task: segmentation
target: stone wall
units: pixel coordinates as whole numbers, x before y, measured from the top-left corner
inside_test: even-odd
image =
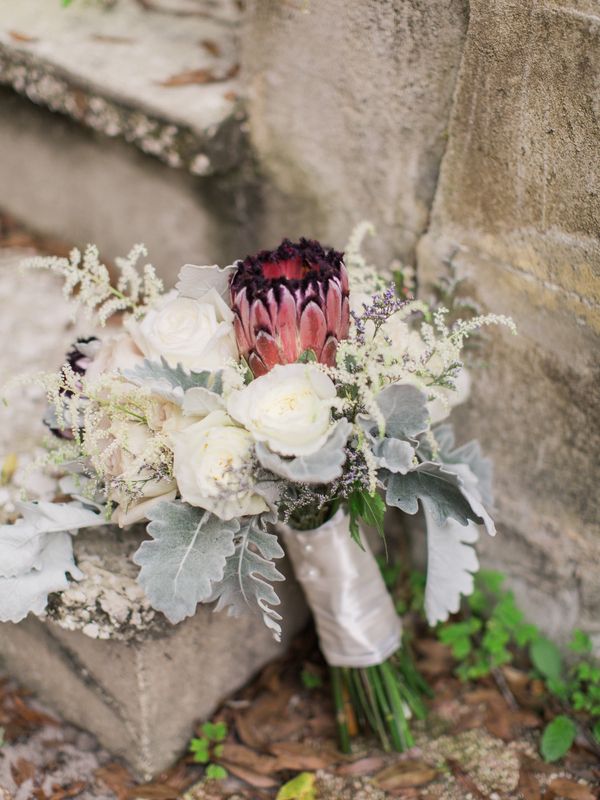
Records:
[[[519,337],[492,332],[482,368],[476,371],[472,401],[456,417],[462,436],[478,436],[496,463],[499,537],[482,545],[483,560],[506,571],[528,613],[554,635],[563,636],[576,623],[595,633],[600,648],[600,531],[598,527],[597,454],[599,448],[600,241],[599,156],[600,14],[596,0],[472,0],[468,4],[446,0],[336,0],[332,2],[255,0],[247,16],[244,51],[251,139],[263,174],[264,240],[274,241],[280,233],[318,235],[340,246],[354,223],[366,216],[374,221],[381,237],[379,256],[416,260],[422,292],[452,263],[484,309],[512,315],[518,325]]]
[[[250,133],[262,179],[264,209],[261,236],[265,245],[272,244],[284,233],[291,237],[301,234],[322,237],[341,246],[353,226],[363,218],[377,222],[381,256],[399,255],[412,259],[416,242],[427,227],[440,161],[445,146],[448,115],[467,22],[465,0],[290,0],[251,0],[246,15],[242,54]]]

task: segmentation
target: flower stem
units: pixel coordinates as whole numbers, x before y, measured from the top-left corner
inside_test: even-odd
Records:
[[[341,667],[331,667],[331,674],[335,714],[340,744],[340,748],[343,753],[351,753],[350,736],[346,711]]]

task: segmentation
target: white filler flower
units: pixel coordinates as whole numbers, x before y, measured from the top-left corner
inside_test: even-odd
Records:
[[[250,434],[236,425],[223,410],[215,410],[199,421],[172,435],[174,446],[174,472],[182,499],[191,505],[203,508],[226,520],[267,511],[268,507],[263,498],[253,492],[248,468],[251,463],[254,442]]]
[[[129,320],[127,325],[136,344],[147,358],[154,360],[164,357],[172,368],[181,363],[185,368],[195,371],[220,369],[232,358],[237,360],[238,354],[233,328],[233,314],[216,290],[212,289],[198,299],[179,296],[176,291],[169,292],[158,304],[147,313],[141,322]]]
[[[257,442],[264,442],[276,453],[286,456],[300,456],[315,453],[323,446],[331,431],[331,409],[337,396],[333,381],[316,366],[304,364],[276,365],[269,373],[254,380],[242,390],[233,391],[228,400],[228,413],[247,428]]]

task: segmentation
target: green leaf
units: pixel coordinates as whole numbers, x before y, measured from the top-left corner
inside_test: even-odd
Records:
[[[235,551],[227,560],[222,580],[214,588],[210,600],[218,600],[215,610],[220,611],[228,608],[229,615],[238,616],[245,612],[252,602],[257,604],[267,627],[273,631],[274,638],[280,640],[281,628],[278,622],[282,617],[271,607],[281,603],[271,583],[285,579],[273,562],[283,557],[284,552],[279,543],[276,535],[267,531],[263,520],[258,516],[243,519],[243,523],[235,538]]]
[[[204,764],[208,762],[210,757],[209,754],[209,743],[207,739],[203,738],[195,738],[190,741],[189,750],[193,755],[193,759],[196,763],[200,763]]]
[[[209,764],[205,771],[205,777],[209,780],[222,780],[228,777],[228,773],[226,769],[220,765],[214,764]]]
[[[296,363],[312,363],[317,362],[317,357],[315,351],[309,348],[303,351],[299,356]]]
[[[312,671],[307,669],[303,669],[301,673],[301,677],[302,683],[304,687],[310,690],[322,687],[322,679],[320,675]]]
[[[559,649],[554,643],[544,637],[540,637],[531,643],[529,651],[530,657],[534,666],[543,677],[557,681],[560,680],[562,673],[562,657]]]
[[[600,743],[600,720],[598,720],[595,724],[592,730],[592,732],[596,740]]]
[[[201,729],[205,737],[211,741],[216,742],[222,741],[226,738],[228,731],[227,726],[225,722],[219,722],[215,723],[209,722],[205,722]]]
[[[148,511],[149,524],[147,530],[153,539],[143,542],[133,557],[133,562],[142,568],[137,579],[154,608],[163,612],[170,622],[177,623],[195,613],[197,604],[208,601],[212,594],[215,584],[223,579],[228,557],[235,552],[234,537],[241,527],[238,520],[225,521],[206,511],[179,501],[158,503]]]
[[[380,536],[384,537],[384,519],[386,508],[385,500],[377,493],[372,495],[362,491],[363,501],[363,506],[362,517],[365,523],[370,526],[376,528]]]
[[[505,579],[505,575],[497,571],[487,570],[481,570],[476,577],[476,582],[480,588],[484,589],[491,593],[496,595],[500,593],[503,583]]]
[[[592,651],[592,643],[590,637],[580,629],[575,629],[573,632],[571,641],[569,644],[569,648],[576,653],[587,654]]]
[[[317,800],[315,784],[316,777],[313,773],[303,772],[282,786],[277,795],[276,800]]]
[[[574,722],[568,716],[560,715],[547,725],[544,731],[541,742],[541,752],[544,759],[548,762],[553,762],[563,757],[570,749],[574,741],[576,734],[576,727]]]

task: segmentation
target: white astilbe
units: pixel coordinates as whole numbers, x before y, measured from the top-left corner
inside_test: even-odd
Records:
[[[98,249],[95,245],[88,245],[83,254],[76,248],[71,251],[68,258],[54,256],[44,257],[39,256],[23,260],[21,267],[28,269],[47,269],[61,276],[64,280],[63,292],[66,298],[74,301],[77,307],[84,307],[96,314],[99,325],[104,326],[108,318],[118,312],[128,312],[140,317],[157,301],[163,290],[162,281],[158,278],[152,265],[147,262],[140,271],[138,261],[148,255],[144,245],[139,244],[134,246],[126,258],[119,257],[114,260],[119,273],[116,287],[112,285],[110,273],[105,264],[100,261]]]
[[[344,250],[344,263],[347,269],[352,292],[373,294],[385,288],[388,281],[373,265],[368,264],[361,251],[362,243],[367,235],[375,235],[375,229],[372,223],[364,220],[354,228]]]

